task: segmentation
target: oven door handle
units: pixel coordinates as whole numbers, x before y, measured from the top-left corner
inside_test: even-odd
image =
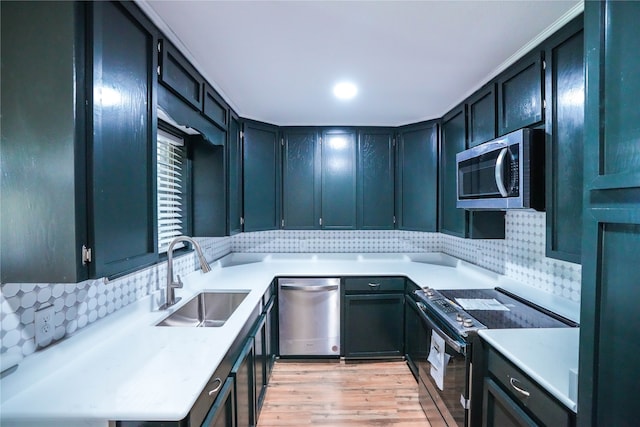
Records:
[[[447,344],[457,352],[461,354],[466,354],[466,344],[453,339],[445,332],[429,317],[425,311],[426,307],[423,303],[415,301],[409,297],[408,299],[412,304],[417,309],[421,319],[434,331],[438,333],[445,341]]]

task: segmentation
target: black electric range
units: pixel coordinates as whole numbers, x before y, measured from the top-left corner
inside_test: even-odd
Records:
[[[481,378],[478,371],[472,376],[472,348],[479,344],[478,331],[484,329],[548,328],[577,327],[576,323],[507,291],[500,288],[491,289],[437,290],[426,288],[415,292],[411,295],[410,302],[422,320],[429,345],[429,353],[419,360],[419,400],[431,422],[440,425],[463,427],[479,425],[479,412],[473,410],[472,400],[476,400],[482,394],[481,385],[478,381],[472,382],[471,377]],[[441,366],[434,366],[433,361],[440,362]]]

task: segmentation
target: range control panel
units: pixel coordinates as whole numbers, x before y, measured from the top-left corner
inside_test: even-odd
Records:
[[[445,297],[439,291],[429,288],[425,288],[422,290],[417,290],[414,293],[418,301],[430,308],[430,311],[436,313],[444,321],[462,336],[467,336],[471,332],[476,332],[481,329],[487,329],[487,327],[474,318],[465,311],[457,304],[453,301]]]

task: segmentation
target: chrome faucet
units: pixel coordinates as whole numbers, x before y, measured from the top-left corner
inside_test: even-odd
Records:
[[[187,236],[178,236],[171,241],[167,250],[167,276],[166,299],[166,303],[159,309],[165,309],[177,303],[181,298],[175,298],[175,288],[182,288],[183,284],[178,274],[177,277],[177,281],[174,283],[173,276],[173,250],[176,243],[185,242],[191,243],[197,254],[202,272],[206,273],[212,270],[204,257],[200,245],[193,239]]]

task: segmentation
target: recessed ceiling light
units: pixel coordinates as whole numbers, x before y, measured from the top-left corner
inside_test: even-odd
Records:
[[[347,100],[351,99],[355,97],[358,91],[357,87],[353,83],[347,82],[342,82],[335,85],[333,90],[334,95],[339,99],[343,100]]]

